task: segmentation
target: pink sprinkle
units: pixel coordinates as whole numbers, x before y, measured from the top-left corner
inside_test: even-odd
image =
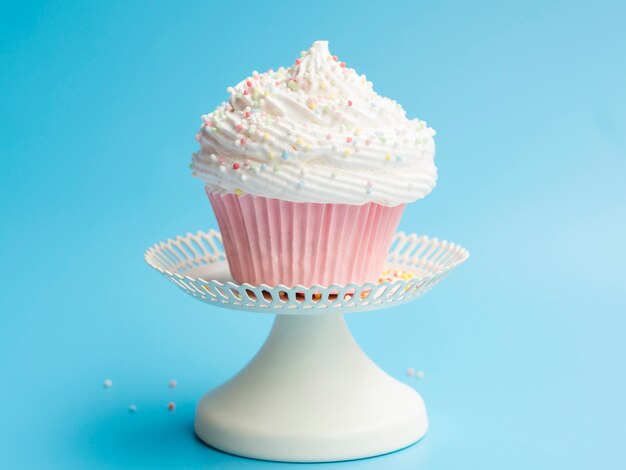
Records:
[[[352,104],[353,104],[351,100],[348,100],[348,106],[352,106]]]
[[[236,127],[237,130],[240,131],[244,128],[243,127],[241,124],[238,124]]]
[[[252,87],[252,81],[248,80],[246,83],[246,84],[248,87]]]
[[[352,137],[347,137],[346,140],[347,143],[351,143],[352,141]]]
[[[237,163],[233,163],[232,167],[234,170],[238,170],[240,167],[241,166]]]
[[[345,68],[346,65],[345,62],[340,62],[340,66],[341,68]]]
[[[197,133],[195,137],[195,140],[199,142],[200,142],[201,138],[201,137],[200,133]]]
[[[339,58],[335,55],[332,56],[332,57],[334,61],[337,61],[338,59]]]
[[[251,114],[248,110],[246,113],[245,111],[245,116],[248,117],[250,117]]]
[[[367,186],[370,187],[374,186],[373,185],[373,184],[372,180],[368,180],[367,182]]]
[[[243,95],[248,95],[248,90],[244,90],[243,93]]]
[[[241,144],[244,145],[245,145],[246,141],[245,138],[242,138],[240,141]]]
[[[370,145],[371,143],[371,138],[370,140],[369,138],[365,140],[365,144],[367,145]]]
[[[301,62],[301,58],[300,60],[299,58],[295,60],[295,63],[299,65]]]
[[[326,135],[326,139],[329,140],[333,139],[332,138],[332,136],[330,133]]]

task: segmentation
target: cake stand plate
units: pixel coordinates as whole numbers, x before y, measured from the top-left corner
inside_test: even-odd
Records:
[[[297,462],[320,462],[356,459],[388,453],[408,446],[422,438],[429,426],[424,401],[415,390],[388,375],[366,356],[351,335],[343,317],[344,313],[387,308],[407,302],[422,295],[445,277],[450,271],[468,258],[468,251],[455,244],[423,236],[396,234],[388,257],[385,282],[326,286],[296,287],[239,284],[232,281],[219,232],[211,230],[168,240],[151,247],[144,256],[148,264],[190,295],[206,303],[220,307],[277,315],[270,335],[261,349],[245,368],[223,385],[207,393],[196,408],[195,433],[206,443],[225,452],[258,459]]]

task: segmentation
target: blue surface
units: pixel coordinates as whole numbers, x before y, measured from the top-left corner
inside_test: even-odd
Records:
[[[193,408],[201,394],[228,378],[253,355],[270,329],[271,317],[217,310],[186,297],[145,265],[141,256],[148,245],[180,233],[216,226],[200,184],[190,177],[188,166],[200,117],[226,98],[225,89],[253,71],[287,64],[316,39],[330,39],[332,51],[373,81],[378,92],[401,101],[410,116],[424,118],[436,129],[439,184],[431,196],[409,208],[401,228],[450,239],[471,249],[472,258],[423,299],[393,311],[355,315],[348,321],[361,346],[386,370],[416,387],[426,400],[432,424],[424,441],[400,452],[378,458],[333,465],[338,468],[625,469],[625,350],[626,114],[626,9],[623,3],[555,2],[382,2],[376,7],[359,2],[326,3],[204,2],[24,2],[3,2],[0,11],[0,260],[0,465],[4,468],[268,468],[288,465],[246,460],[214,451],[193,438]],[[426,371],[423,381],[403,377],[407,366]],[[105,377],[115,381],[110,391],[101,387]],[[171,399],[179,406],[173,414],[165,408]],[[172,377],[179,381],[176,390],[166,387]]]

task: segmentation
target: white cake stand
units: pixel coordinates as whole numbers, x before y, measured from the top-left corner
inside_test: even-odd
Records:
[[[225,308],[277,315],[271,333],[262,348],[244,369],[223,385],[207,393],[196,408],[195,433],[206,443],[225,452],[258,459],[295,462],[318,462],[356,459],[388,453],[406,447],[423,437],[429,426],[424,402],[415,390],[389,376],[367,357],[350,334],[343,317],[344,313],[387,308],[405,303],[422,295],[443,279],[450,271],[468,258],[469,252],[458,245],[423,236],[396,234],[386,265],[410,274],[412,278],[378,283],[320,286],[310,288],[240,284],[232,281],[219,233],[213,230],[168,240],[149,248],[144,256],[147,263],[187,293],[208,304]]]

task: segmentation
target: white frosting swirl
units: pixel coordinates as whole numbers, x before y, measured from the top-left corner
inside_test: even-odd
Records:
[[[222,104],[212,113],[202,116],[203,125],[196,137],[202,148],[193,155],[192,168],[211,192],[250,194],[296,202],[364,204],[370,202],[391,206],[414,201],[427,195],[435,187],[437,172],[434,163],[434,130],[418,119],[409,120],[399,103],[374,93],[371,83],[331,55],[326,41],[318,41],[291,66],[261,74],[256,72],[229,90],[230,100]]]

